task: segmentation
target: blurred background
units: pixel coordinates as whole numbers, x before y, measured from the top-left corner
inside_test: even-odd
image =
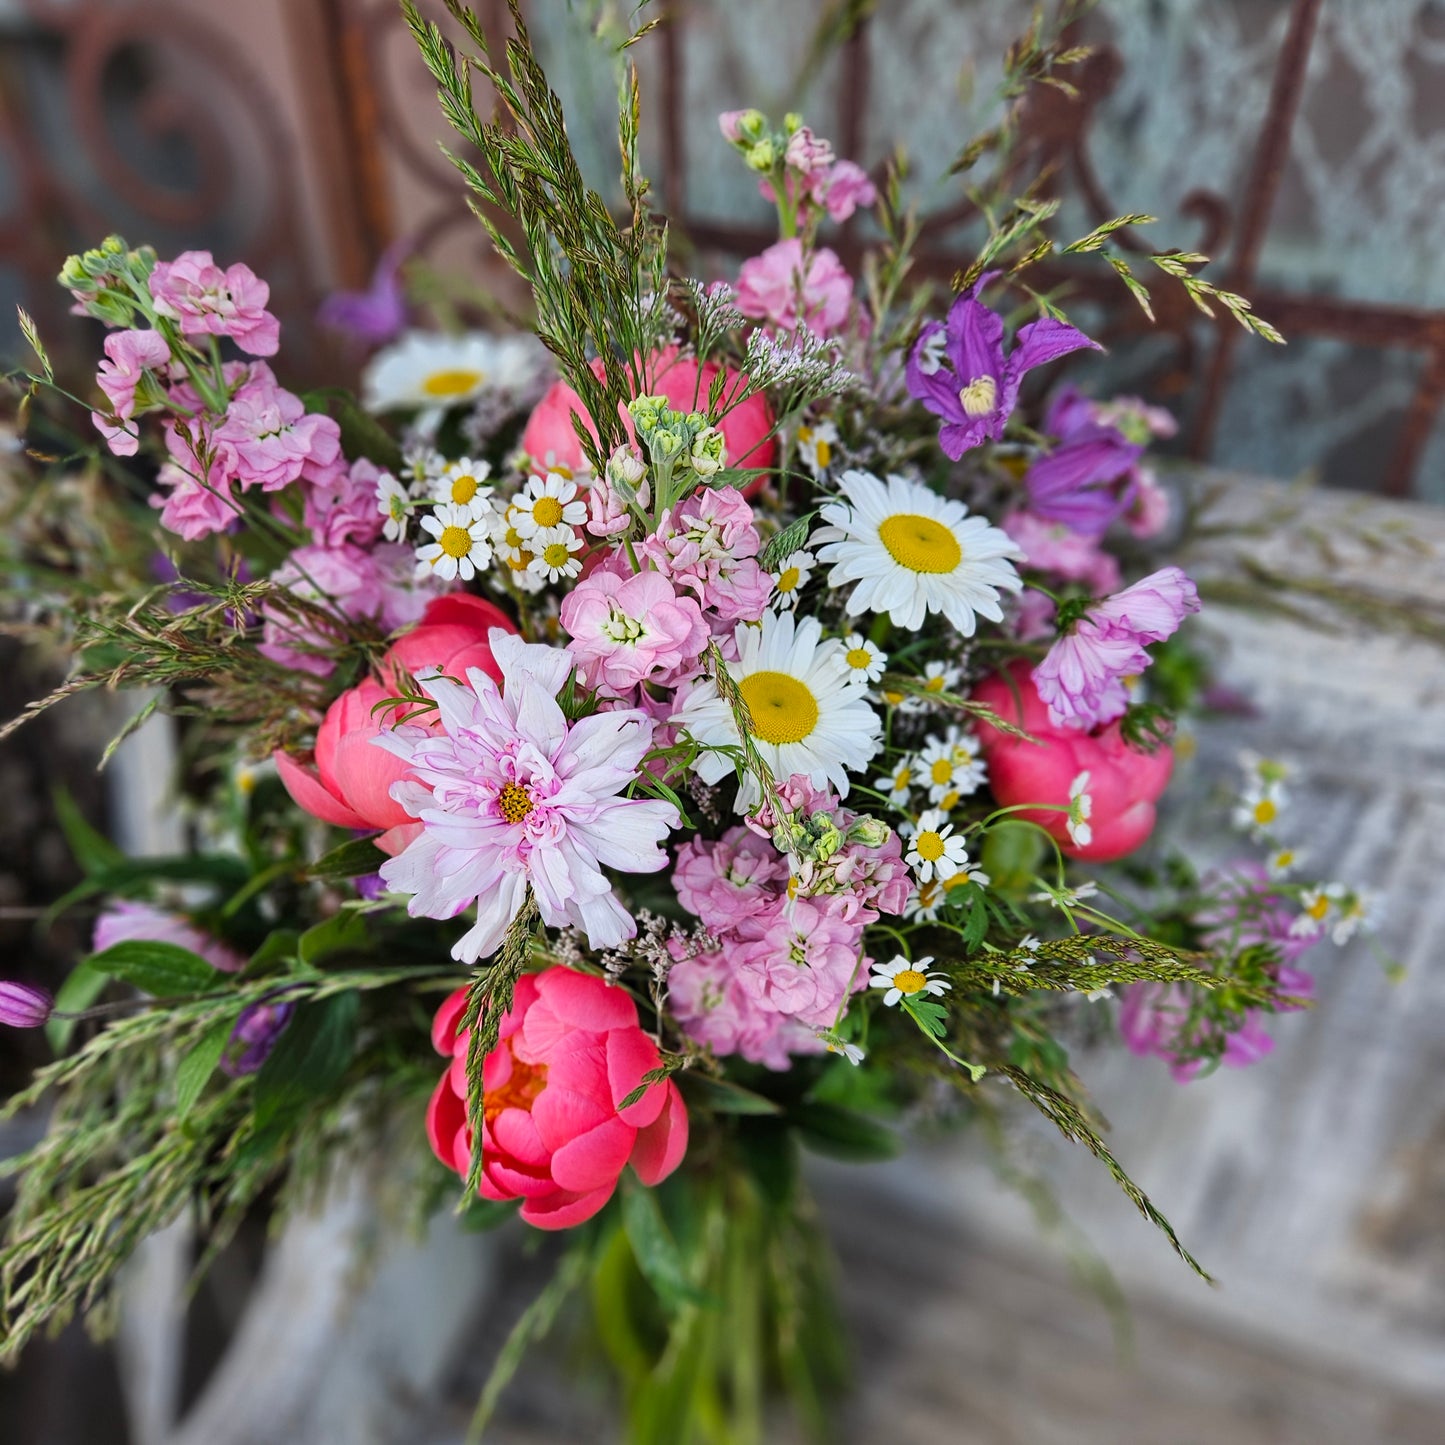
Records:
[[[1154,1063],[1113,1057],[1080,1067],[1115,1126],[1115,1149],[1224,1284],[1210,1292],[1173,1259],[1093,1165],[1028,1132],[1019,1155],[1116,1273],[1133,1310],[1133,1335],[1069,1273],[1070,1231],[1050,1241],[966,1144],[924,1146],[889,1172],[819,1175],[862,1361],[844,1439],[912,1442],[1434,1442],[1445,1439],[1445,1001],[1439,880],[1445,855],[1445,668],[1423,645],[1371,645],[1227,615],[1212,625],[1243,712],[1204,729],[1174,805],[1204,859],[1222,851],[1220,787],[1241,745],[1298,761],[1296,834],[1321,840],[1311,866],[1386,889],[1390,907],[1380,946],[1404,967],[1397,982],[1363,943],[1321,967],[1319,1008],[1280,1024],[1280,1048],[1256,1069],[1177,1089]],[[1159,216],[1125,243],[1206,251],[1215,283],[1248,294],[1291,344],[1268,348],[1161,288],[1152,329],[1120,286],[1070,274],[1072,312],[1111,348],[1086,385],[1139,390],[1180,416],[1179,463],[1322,487],[1274,544],[1371,528],[1445,543],[1445,82],[1445,5],[1435,0],[1105,0],[1079,20],[1078,93],[1035,92],[1022,111],[1017,167],[1064,201],[1058,231],[1072,236],[1125,211]],[[100,343],[97,324],[68,316],[54,276],[63,258],[114,231],[168,254],[195,247],[250,264],[269,281],[285,339],[277,371],[288,385],[353,378],[367,353],[359,340],[316,319],[328,295],[366,291],[401,263],[432,314],[482,320],[520,304],[435,145],[443,129],[430,84],[391,0],[0,0],[0,357],[20,355],[13,303],[29,308],[60,365],[84,389]],[[347,1265],[368,1224],[354,1200],[335,1226],[265,1257],[257,1239],[228,1252],[182,1322],[156,1313],[186,1239],[141,1262],[119,1353],[70,1331],[0,1381],[0,1441],[17,1445],[451,1441],[487,1361],[540,1269],[509,1235],[495,1246],[441,1230],[361,1285]],[[693,270],[723,276],[770,241],[770,211],[717,135],[721,109],[793,110],[874,174],[901,145],[924,226],[923,266],[945,279],[968,258],[975,216],[947,169],[964,140],[995,119],[1000,58],[1029,16],[1018,0],[669,0],[666,23],[633,52],[642,71],[647,168]],[[69,704],[0,748],[0,929],[8,975],[53,976],[83,947],[84,920],[37,935],[36,916],[75,880],[50,796],[62,784],[93,822],[145,844],[134,752],[105,780],[92,767],[116,717],[103,702]],[[523,8],[588,174],[605,189],[615,176],[615,75],[605,42],[629,16],[622,4],[524,0]],[[594,1400],[562,1343],[523,1375],[495,1439],[598,1440]],[[1445,577],[1354,552],[1338,566],[1401,600],[1443,601]],[[0,642],[4,716],[44,690],[60,665]],[[15,1033],[0,1036],[0,1089],[12,1088],[43,1046]],[[326,1407],[278,1404],[307,1368]],[[834,244],[848,263],[868,236],[861,217]],[[506,31],[504,4],[477,5],[493,33]],[[306,1316],[293,1337],[251,1324]],[[0,1137],[0,1155],[24,1147],[24,1129]]]

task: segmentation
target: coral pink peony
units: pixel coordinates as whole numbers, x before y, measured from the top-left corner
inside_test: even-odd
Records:
[[[479,667],[492,678],[500,680],[500,671],[492,655],[489,634],[494,627],[513,634],[517,628],[502,610],[485,599],[464,593],[455,593],[430,600],[418,625],[391,645],[383,661],[384,671],[399,666],[414,676],[427,671],[440,671],[456,678],[463,678],[470,667]]]
[[[521,447],[543,470],[550,460],[577,472],[587,465],[571,419],[575,412],[595,438],[597,431],[575,390],[560,380],[553,385],[534,410],[522,434]],[[759,392],[727,412],[718,424],[723,434],[729,467],[769,469],[777,459],[777,441],[770,435],[775,420],[765,397]],[[668,347],[650,358],[644,374],[647,393],[664,396],[671,407],[685,411],[704,410],[720,368],[712,361],[700,367],[695,359],[679,355],[676,347]],[[722,406],[744,383],[741,374],[729,367],[726,372]],[[629,438],[635,436],[631,418],[624,414],[623,419]],[[763,485],[763,478],[748,487],[749,495]],[[602,375],[601,363],[596,361],[593,368]]]
[[[522,1199],[521,1218],[543,1229],[565,1229],[591,1218],[610,1200],[624,1167],[630,1164],[644,1185],[657,1185],[677,1168],[687,1148],[689,1119],[680,1093],[671,1079],[650,1085],[634,1103],[622,1104],[660,1062],[657,1047],[640,1028],[631,996],[599,978],[556,966],[518,979],[512,1005],[501,1021],[498,1043],[484,1061],[484,1107],[480,1193],[491,1200]],[[472,1160],[473,1141],[466,1117],[466,1056],[470,1034],[460,1029],[467,989],[455,991],[438,1010],[433,1027],[434,1046],[453,1061],[434,1092],[427,1114],[428,1137],[442,1163],[465,1176]]]
[[[1173,763],[1172,749],[1165,743],[1150,753],[1125,742],[1116,723],[1088,733],[1054,724],[1032,681],[1026,662],[1012,663],[1007,677],[995,674],[973,689],[972,697],[1026,730],[1038,742],[1028,742],[981,723],[980,742],[994,795],[1003,807],[1032,803],[1068,807],[1070,784],[1085,770],[1089,775],[1088,791],[1092,799],[1092,840],[1084,847],[1070,842],[1065,811],[1025,812],[1019,816],[1039,824],[1059,842],[1065,855],[1086,861],[1107,863],[1137,849],[1153,831],[1157,800],[1168,783]]]

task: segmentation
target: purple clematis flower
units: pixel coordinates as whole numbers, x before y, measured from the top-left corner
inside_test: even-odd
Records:
[[[1130,442],[1114,427],[1087,422],[1062,439],[1054,450],[1031,464],[1024,480],[1031,512],[1049,521],[1064,524],[1087,536],[1098,537],[1131,507],[1138,490],[1136,465],[1145,448]]]
[[[398,279],[400,268],[411,247],[410,241],[398,241],[386,250],[374,271],[369,289],[363,292],[335,292],[324,299],[317,314],[322,325],[350,336],[363,343],[379,345],[391,340],[406,326],[407,304],[404,290]]]
[[[1020,328],[1012,353],[1005,352],[1003,319],[976,299],[976,293],[988,284],[993,274],[985,274],[972,289],[955,300],[945,323],[929,322],[922,328],[907,365],[907,386],[911,395],[944,421],[939,434],[941,448],[953,460],[985,440],[999,440],[1016,402],[1022,378],[1027,371],[1082,348],[1103,349],[1077,329],[1047,316]]]
[[[266,1061],[294,1012],[294,1004],[261,1002],[247,1007],[241,1012],[221,1060],[221,1068],[228,1076],[237,1077],[257,1072]]]

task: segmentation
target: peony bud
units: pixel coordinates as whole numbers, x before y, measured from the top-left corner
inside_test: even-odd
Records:
[[[44,989],[7,980],[0,980],[0,1024],[18,1028],[31,1028],[45,1025],[55,1007],[53,997]]]

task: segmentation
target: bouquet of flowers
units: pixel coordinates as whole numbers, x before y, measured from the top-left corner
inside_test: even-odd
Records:
[[[67,824],[88,878],[63,905],[100,904],[93,950],[54,999],[20,980],[0,983],[0,1022],[49,1027],[58,1056],[8,1108],[49,1104],[45,1138],[5,1168],[20,1180],[0,1258],[2,1348],[107,1301],[117,1267],[144,1235],[190,1209],[216,1248],[251,1210],[308,1201],[343,1161],[358,1164],[419,1223],[458,1192],[467,1222],[570,1232],[554,1284],[516,1328],[525,1344],[585,1280],[637,1440],[756,1438],[766,1381],[782,1382],[811,1420],[835,1364],[826,1255],[798,1163],[800,1145],[859,1159],[891,1154],[908,1119],[992,1116],[1004,1085],[1098,1157],[1191,1266],[1195,1262],[1109,1152],[1068,1060],[1079,1019],[1116,1008],[1122,1041],[1189,1078],[1266,1051],[1268,1017],[1309,997],[1304,951],[1367,920],[1371,900],[1341,885],[1299,882],[1276,828],[1284,771],[1254,759],[1240,817],[1266,856],[1204,877],[1148,845],[1171,770],[1177,716],[1198,702],[1204,663],[1178,630],[1201,605],[1194,581],[1160,555],[1172,504],[1145,457],[1172,418],[1130,397],[1101,402],[1052,379],[1057,361],[1099,347],[1030,282],[1049,259],[1103,257],[1148,307],[1148,291],[1110,241],[1126,216],[1065,245],[1048,234],[1056,203],[977,190],[987,236],[948,293],[909,280],[916,223],[902,205],[899,166],[872,178],[795,115],[723,114],[720,141],[776,206],[780,238],[727,283],[676,275],[638,163],[638,83],[625,77],[621,109],[623,217],[584,182],[520,20],[500,69],[474,16],[454,5],[470,54],[407,8],[448,119],[466,144],[453,158],[498,251],[532,288],[535,336],[413,331],[372,357],[358,402],[340,388],[293,394],[264,280],[197,251],[166,260],[114,238],[66,262],[60,281],[106,330],[91,441],[70,444],[41,338],[28,379],[30,468],[8,532],[8,582],[75,660],[55,698],[97,685],[143,690],[131,727],[164,708],[185,727],[177,787],[196,845],[173,858],[128,858],[73,817]],[[1080,56],[1037,28],[1009,56],[1010,97],[1061,78]],[[1198,255],[1148,256],[1161,278],[1276,340],[1243,301],[1198,279]],[[878,238],[853,276],[826,242],[828,228],[871,208]],[[964,169],[1007,147],[1007,120],[960,158]],[[478,114],[476,82],[499,97],[498,119]]]

